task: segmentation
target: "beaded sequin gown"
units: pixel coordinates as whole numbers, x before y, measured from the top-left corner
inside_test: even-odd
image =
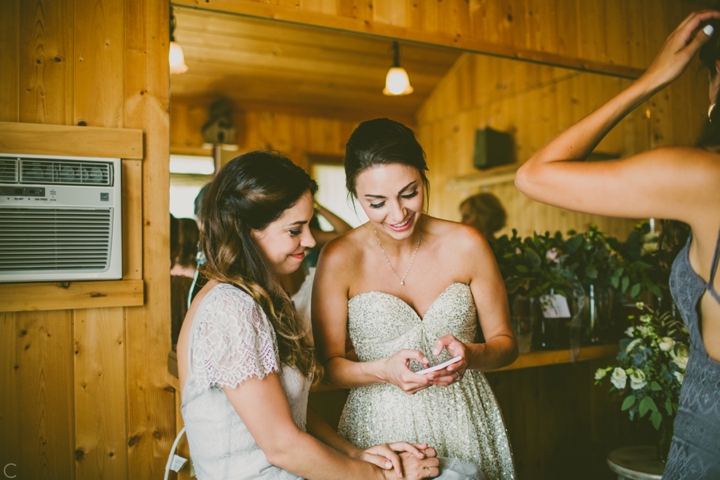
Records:
[[[339,433],[360,448],[366,448],[375,444],[399,441],[427,443],[437,449],[439,456],[463,459],[477,465],[487,479],[515,479],[515,474],[511,450],[501,413],[493,393],[482,372],[475,370],[467,370],[462,380],[447,387],[431,387],[409,396],[393,384],[377,384],[352,389],[340,419]],[[434,302],[422,319],[407,303],[396,296],[381,292],[366,292],[351,298],[348,303],[348,329],[356,352],[360,361],[371,361],[386,358],[403,349],[416,349],[422,351],[431,359],[432,345],[438,337],[451,334],[464,343],[475,342],[478,324],[476,308],[469,286],[461,283],[454,283],[445,289]],[[420,364],[414,362],[413,370],[421,369]],[[437,361],[448,359],[447,355]]]

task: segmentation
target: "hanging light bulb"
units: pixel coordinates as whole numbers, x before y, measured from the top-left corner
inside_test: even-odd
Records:
[[[408,75],[404,68],[400,67],[399,52],[399,46],[397,41],[393,41],[393,66],[387,71],[385,86],[383,94],[390,96],[396,96],[411,94],[414,90],[410,83]]]
[[[185,64],[183,51],[181,46],[175,41],[174,32],[176,25],[176,21],[174,15],[171,10],[170,39],[169,57],[170,73],[173,74],[178,74],[185,73],[188,69],[187,65]]]

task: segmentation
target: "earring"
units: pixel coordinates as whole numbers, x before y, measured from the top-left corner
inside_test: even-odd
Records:
[[[711,116],[712,113],[716,105],[716,103],[713,103],[709,106],[707,114],[709,121],[712,121]]]

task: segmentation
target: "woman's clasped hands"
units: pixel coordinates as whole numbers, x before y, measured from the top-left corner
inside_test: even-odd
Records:
[[[433,478],[439,475],[439,461],[436,457],[436,450],[426,444],[412,444],[405,442],[397,442],[393,443],[377,445],[363,450],[358,449],[354,455],[356,459],[371,463],[383,469],[386,480],[401,478],[412,480],[427,478]]]
[[[434,356],[439,356],[445,348],[451,357],[461,356],[461,360],[442,369],[424,374],[417,373],[410,369],[410,360],[418,361],[424,368],[430,367],[430,361],[421,351],[417,350],[404,349],[385,359],[385,365],[386,381],[395,385],[407,394],[413,394],[432,386],[448,386],[461,380],[468,366],[467,358],[468,352],[467,346],[452,335],[446,335],[436,340],[432,352]]]

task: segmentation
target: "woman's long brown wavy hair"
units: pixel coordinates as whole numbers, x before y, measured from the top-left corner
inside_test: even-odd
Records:
[[[209,187],[202,204],[201,248],[206,257],[206,262],[199,269],[206,278],[234,285],[248,293],[263,310],[274,328],[277,338],[280,360],[284,364],[298,368],[305,376],[313,375],[317,380],[321,375],[321,367],[315,357],[314,350],[307,340],[307,333],[287,293],[283,291],[274,272],[269,266],[264,256],[252,237],[251,231],[263,229],[276,220],[306,192],[313,194],[317,191],[317,185],[308,174],[285,157],[275,152],[254,151],[235,158],[222,168]]]

